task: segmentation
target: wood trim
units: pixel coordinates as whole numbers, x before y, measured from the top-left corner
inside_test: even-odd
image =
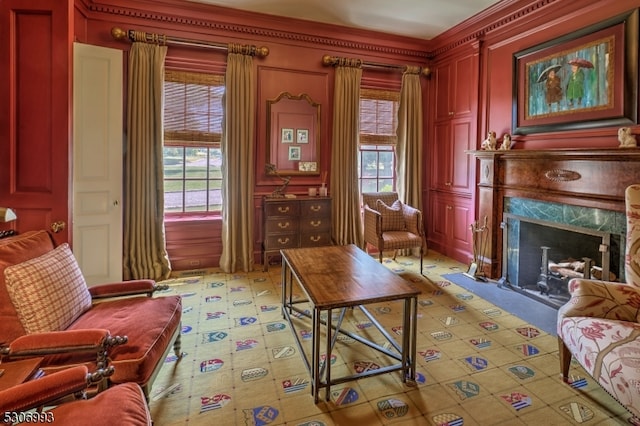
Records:
[[[618,149],[573,149],[539,150],[483,151],[468,151],[479,160],[478,171],[478,218],[488,217],[488,250],[486,254],[487,277],[500,277],[502,258],[502,233],[501,224],[505,197],[517,197],[620,212],[625,212],[625,188],[631,184],[640,182],[640,149],[636,148]]]

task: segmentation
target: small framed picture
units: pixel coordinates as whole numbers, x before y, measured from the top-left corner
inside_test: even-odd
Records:
[[[289,146],[288,156],[288,160],[293,161],[299,161],[301,157],[301,148],[297,146],[291,146],[290,148]]]
[[[281,142],[284,143],[293,143],[294,141],[294,130],[290,128],[282,128],[281,133]]]
[[[309,136],[309,132],[308,129],[297,129],[297,143],[302,144],[304,144],[308,143]]]
[[[317,162],[301,161],[299,163],[299,171],[308,172],[313,172],[317,171]]]

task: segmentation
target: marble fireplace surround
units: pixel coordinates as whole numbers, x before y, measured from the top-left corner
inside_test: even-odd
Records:
[[[481,253],[485,261],[485,276],[496,279],[510,279],[515,270],[513,265],[519,255],[518,240],[521,226],[527,222],[544,225],[561,230],[566,230],[595,235],[606,245],[614,243],[622,246],[613,251],[624,251],[625,219],[625,207],[624,192],[628,185],[640,182],[640,148],[622,149],[605,149],[512,150],[508,151],[469,151],[478,159],[478,189],[477,194],[478,218],[487,218],[487,244],[486,253]],[[601,251],[609,248],[600,246]]]

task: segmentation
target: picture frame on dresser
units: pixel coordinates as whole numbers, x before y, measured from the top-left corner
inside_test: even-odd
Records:
[[[593,25],[515,53],[513,60],[513,88],[512,133],[523,135],[534,133],[632,125],[637,123],[638,71],[638,9],[631,11]]]

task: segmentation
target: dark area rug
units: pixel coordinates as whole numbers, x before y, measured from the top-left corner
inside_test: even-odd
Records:
[[[557,309],[535,300],[521,293],[504,286],[500,287],[494,282],[477,281],[466,276],[462,273],[454,273],[452,274],[443,274],[444,278],[460,286],[499,307],[541,329],[553,336],[557,336],[556,327],[557,313]]]

